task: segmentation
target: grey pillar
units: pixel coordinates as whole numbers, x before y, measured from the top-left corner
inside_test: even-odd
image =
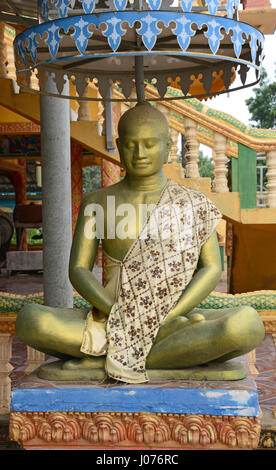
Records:
[[[41,95],[40,102],[41,142],[42,172],[43,233],[44,292],[44,302],[46,306],[61,307],[73,307],[73,290],[68,275],[69,258],[72,239],[71,179],[70,126],[70,105],[69,100]],[[49,75],[47,83],[47,92],[56,92],[56,85]],[[68,90],[64,89],[64,94],[68,94]],[[65,87],[70,85],[66,83]]]

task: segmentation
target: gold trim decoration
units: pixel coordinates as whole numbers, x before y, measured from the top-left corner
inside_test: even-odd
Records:
[[[10,440],[15,441],[26,447],[50,447],[73,446],[97,448],[97,446],[108,448],[127,448],[131,446],[137,448],[168,448],[236,449],[252,449],[258,446],[261,430],[260,419],[255,417],[227,416],[199,415],[187,415],[143,412],[139,413],[97,412],[10,412],[10,429],[9,434]]]
[[[3,134],[34,134],[40,134],[40,125],[37,124],[31,121],[27,122],[8,122],[0,123],[0,135]]]
[[[13,335],[15,334],[15,325],[17,314],[18,313],[12,313],[10,312],[3,315],[1,313],[0,318],[0,333],[9,333]]]

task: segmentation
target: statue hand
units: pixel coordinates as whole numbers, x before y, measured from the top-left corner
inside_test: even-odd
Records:
[[[106,319],[107,315],[105,313],[94,307],[93,306],[92,312],[93,310],[93,319],[98,322],[104,322]]]
[[[154,343],[156,344],[162,340],[176,331],[178,331],[181,329],[196,323],[200,322],[205,321],[205,317],[202,314],[196,313],[189,315],[189,318],[188,318],[184,316],[179,316],[171,320],[167,321],[164,322],[160,327]]]
[[[201,314],[197,313],[191,313],[193,314],[189,315],[188,322],[190,324],[199,322],[204,321],[205,321],[205,317]]]

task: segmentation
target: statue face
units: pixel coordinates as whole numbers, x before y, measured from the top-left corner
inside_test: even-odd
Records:
[[[157,120],[151,120],[147,119],[142,123],[136,122],[132,117],[126,125],[117,142],[121,160],[126,170],[127,174],[135,176],[150,176],[161,171],[163,165],[167,160],[170,146],[170,142],[167,136],[163,125]]]

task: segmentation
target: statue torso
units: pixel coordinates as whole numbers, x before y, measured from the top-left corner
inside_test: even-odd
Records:
[[[101,205],[104,211],[104,231],[103,248],[106,253],[116,259],[123,260],[128,251],[135,240],[138,236],[147,218],[159,199],[163,189],[163,186],[156,191],[147,192],[141,191],[134,191],[129,189],[121,182],[91,194],[90,201]]]

